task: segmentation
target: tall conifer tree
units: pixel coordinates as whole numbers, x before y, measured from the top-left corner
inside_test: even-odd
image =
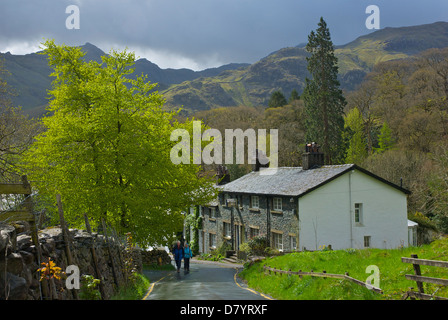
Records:
[[[337,59],[334,54],[334,49],[329,30],[325,21],[321,18],[316,32],[312,31],[308,37],[308,43],[305,48],[311,55],[307,57],[308,65],[308,69],[313,79],[306,78],[306,86],[304,90],[303,99],[305,104],[306,116],[306,136],[307,142],[315,142],[321,145],[322,150],[325,154],[325,160],[326,164],[333,164],[343,162],[346,148],[342,134],[344,130],[343,110],[346,102],[341,90],[339,81],[337,80],[338,72]]]

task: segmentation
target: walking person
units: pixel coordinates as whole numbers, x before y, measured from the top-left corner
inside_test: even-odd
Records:
[[[181,246],[181,242],[178,240],[176,245],[174,246],[173,250],[173,254],[177,269],[178,274],[180,272],[182,257],[183,259],[183,247]]]
[[[188,244],[189,243],[185,243],[184,254],[184,270],[188,272],[189,271],[190,259],[192,257],[192,253],[191,249]]]

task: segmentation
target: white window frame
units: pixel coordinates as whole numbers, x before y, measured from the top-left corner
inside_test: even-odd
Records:
[[[259,196],[253,195],[251,197],[251,202],[250,204],[252,209],[259,209]]]
[[[215,219],[216,217],[216,209],[217,208],[213,207],[208,208],[210,209],[210,217],[211,219]]]
[[[282,201],[283,199],[279,197],[274,197],[273,200],[273,211],[282,211]]]
[[[273,247],[278,250],[282,252],[283,250],[283,235],[282,233],[272,232],[272,239]]]
[[[364,247],[366,248],[370,248],[371,246],[371,236],[364,236]]]
[[[355,203],[354,206],[354,220],[355,224],[359,226],[363,225],[363,204],[361,203]]]
[[[292,235],[289,236],[290,244],[291,251],[293,251],[297,250],[297,237]]]
[[[212,249],[216,249],[216,234],[212,233],[209,233],[209,248]]]
[[[223,222],[223,236],[229,238],[231,237],[231,224],[227,222]]]
[[[251,227],[250,226],[249,232],[250,238],[253,238],[259,235],[260,234],[259,230],[260,232],[259,228]]]

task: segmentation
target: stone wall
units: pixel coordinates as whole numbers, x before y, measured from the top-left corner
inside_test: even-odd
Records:
[[[150,266],[155,265],[166,265],[171,263],[171,258],[167,251],[158,249],[153,249],[155,250],[147,251],[141,251],[142,264]]]
[[[278,197],[282,199],[282,210],[278,212],[272,209],[272,197],[267,198],[265,195],[259,195],[259,209],[252,209],[250,202],[250,195],[231,195],[230,198],[238,198],[238,206],[232,208],[225,205],[223,194],[220,194],[218,204],[215,208],[215,217],[210,216],[210,209],[206,207],[202,207],[203,220],[202,231],[203,238],[201,241],[205,247],[202,252],[209,252],[210,234],[216,234],[216,247],[220,247],[224,240],[224,223],[231,224],[233,209],[233,217],[235,237],[237,237],[237,233],[236,229],[239,228],[239,236],[240,242],[245,242],[253,236],[251,229],[260,235],[269,235],[270,246],[274,248],[274,234],[279,235],[282,239],[282,251],[293,251],[291,238],[295,238],[297,244],[298,230],[297,201],[291,202],[289,197]],[[267,207],[268,201],[270,201],[270,209],[269,220],[267,216],[268,212]]]
[[[43,258],[38,259],[37,250],[31,239],[26,223],[16,223],[12,225],[0,224],[0,300],[27,300],[54,299],[69,300],[74,299],[73,290],[66,289],[65,280],[51,279],[47,297],[43,286],[44,282],[39,281],[39,273],[35,271],[40,267],[38,262],[48,262],[49,257],[64,272],[68,265],[63,235],[59,227],[50,228],[39,231],[39,243]],[[96,277],[91,248],[94,245],[105,298],[108,299],[117,291],[117,287],[123,284],[125,280],[124,264],[126,252],[123,245],[113,238],[108,238],[111,253],[110,255],[105,236],[96,233],[90,234],[83,230],[69,229],[72,244],[71,249],[74,265],[78,266],[81,275],[86,274]],[[132,253],[135,267],[139,273],[142,269],[141,249],[134,249]]]

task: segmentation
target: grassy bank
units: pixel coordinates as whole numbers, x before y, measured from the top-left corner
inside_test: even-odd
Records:
[[[388,250],[384,249],[342,250],[306,252],[293,253],[266,259],[245,269],[240,273],[240,277],[246,281],[251,288],[269,295],[276,299],[285,300],[305,300],[309,299],[318,300],[371,300],[400,299],[410,286],[416,288],[416,282],[405,279],[405,274],[414,274],[412,264],[401,262],[401,257],[409,257],[413,254],[417,254],[419,258],[435,260],[448,260],[448,239],[443,239],[424,246]],[[328,273],[341,274],[348,272],[350,276],[364,282],[371,274],[366,272],[366,268],[370,265],[376,265],[380,272],[379,284],[371,283],[383,289],[383,294],[378,294],[354,283],[344,280],[306,276],[300,278],[296,275],[270,275],[262,269],[264,265],[283,270],[300,271],[311,271],[320,272],[324,270]],[[432,277],[448,278],[448,269],[428,266],[421,266],[422,275]],[[448,289],[432,284],[424,283],[425,293],[448,297]]]

